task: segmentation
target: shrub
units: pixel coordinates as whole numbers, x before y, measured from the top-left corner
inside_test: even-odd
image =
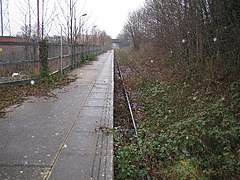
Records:
[[[49,47],[48,40],[44,39],[42,41],[41,39],[40,46],[40,59],[41,65],[40,74],[41,78],[48,78],[50,74],[50,71],[48,65],[48,49]]]

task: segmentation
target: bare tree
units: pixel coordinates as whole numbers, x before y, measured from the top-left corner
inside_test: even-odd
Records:
[[[146,0],[144,7],[129,14],[127,22],[124,27],[124,33],[131,38],[135,48],[139,48],[140,44],[147,41],[151,41],[156,47],[165,53],[169,53],[173,57],[175,57],[175,61],[189,67],[188,69],[206,67],[215,69],[215,74],[220,77],[226,76],[234,70],[236,73],[240,73],[239,50],[239,44],[240,40],[239,36],[240,16],[240,3],[234,0],[225,1],[209,0]],[[223,66],[224,64],[228,66]]]
[[[139,49],[139,45],[140,45],[142,39],[142,35],[144,26],[142,24],[142,14],[141,10],[138,10],[138,11],[130,13],[128,19],[128,20],[125,26],[124,25],[124,30],[125,34],[126,34],[130,37],[131,37],[133,44],[135,49]]]

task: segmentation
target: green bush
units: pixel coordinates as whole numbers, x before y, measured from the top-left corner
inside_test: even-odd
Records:
[[[91,54],[88,54],[86,60],[88,61],[92,61],[96,60],[97,56],[93,53],[89,53]]]
[[[114,176],[118,179],[132,179],[134,176],[134,179],[141,178],[145,176],[147,172],[146,170],[142,164],[143,160],[143,157],[141,152],[137,144],[131,142],[136,142],[136,138],[134,137],[129,139],[129,144],[125,142],[124,144],[122,140],[123,137],[118,136],[120,135],[115,135],[115,143],[118,144],[118,149],[115,153],[115,162],[115,172],[117,172]]]

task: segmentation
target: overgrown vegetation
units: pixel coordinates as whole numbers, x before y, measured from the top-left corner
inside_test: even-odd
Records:
[[[40,76],[42,78],[48,78],[50,75],[50,71],[48,65],[48,50],[49,46],[48,41],[47,39],[44,39],[40,41],[40,62],[41,60]]]
[[[120,61],[123,67],[133,66],[136,69],[135,74],[125,74],[125,82],[132,94],[137,94],[137,97],[132,98],[134,104],[143,104],[146,116],[139,117],[136,113],[139,127],[139,135],[137,141],[135,136],[127,140],[121,135],[115,135],[115,141],[118,147],[115,153],[116,160],[115,164],[117,169],[116,178],[121,179],[138,179],[143,177],[148,171],[153,179],[238,179],[240,176],[240,125],[239,121],[240,115],[239,102],[240,98],[239,93],[239,81],[217,81],[199,78],[203,76],[202,72],[196,72],[191,76],[183,71],[178,70],[179,77],[170,71],[176,72],[172,65],[161,59],[161,55],[154,57],[156,54],[156,50],[148,45],[148,48],[140,48],[139,51],[117,52],[117,60]],[[139,106],[135,106],[135,111],[138,111]],[[164,66],[159,67],[160,64]]]
[[[130,74],[125,70],[125,82],[134,97],[132,99],[139,124],[139,141],[134,138],[126,142],[115,138],[119,147],[116,153],[116,169],[117,167],[116,177],[120,179],[140,179],[142,172],[148,171],[153,179],[240,179],[240,173],[240,88],[240,68],[239,49],[240,3],[234,0],[225,1],[209,0],[171,0],[167,1],[161,0],[146,0],[144,6],[130,14],[124,28],[124,33],[118,37],[125,41],[132,42],[134,50],[118,52],[118,60],[122,62],[122,66],[126,68],[130,66],[135,72]],[[144,104],[145,116],[138,117],[138,103]]]
[[[86,57],[85,61],[92,61],[96,60],[97,56],[93,53],[89,53]]]

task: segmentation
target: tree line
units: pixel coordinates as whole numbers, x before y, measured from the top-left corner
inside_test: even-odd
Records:
[[[168,55],[174,64],[178,64],[182,67],[190,68],[194,71],[201,69],[205,69],[209,74],[211,78],[218,79],[222,79],[227,77],[236,78],[240,73],[240,63],[239,54],[240,48],[239,44],[240,40],[240,0],[153,0],[146,0],[143,7],[130,13],[127,21],[123,29],[123,37],[131,40],[135,49],[139,49],[142,43],[150,42],[160,51]]]

